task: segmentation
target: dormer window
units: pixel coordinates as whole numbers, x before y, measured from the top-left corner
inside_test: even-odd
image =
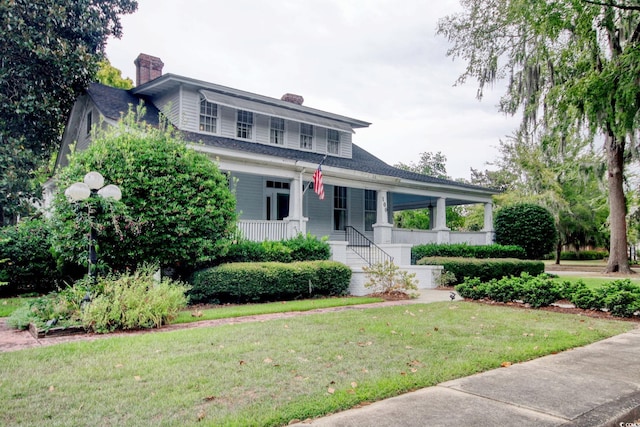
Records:
[[[253,113],[248,111],[238,110],[237,113],[237,137],[245,139],[252,139],[253,119]]]
[[[340,146],[340,134],[337,130],[331,129],[327,129],[327,152],[331,154],[339,154]]]
[[[271,122],[270,133],[270,143],[280,145],[284,144],[285,120],[281,118],[271,117],[270,124]]]
[[[204,132],[211,133],[217,133],[217,127],[218,109],[217,104],[212,103],[207,101],[204,97],[200,97],[200,112],[199,129]]]
[[[309,150],[313,149],[313,136],[314,132],[313,125],[308,124],[304,123],[300,123],[300,148]]]

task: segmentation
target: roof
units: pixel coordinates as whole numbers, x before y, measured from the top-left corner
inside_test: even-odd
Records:
[[[356,144],[352,144],[352,158],[329,156],[324,160],[324,165],[341,169],[357,171],[426,183],[478,190],[495,194],[499,191],[483,187],[429,176],[404,170],[391,166],[360,147]],[[286,148],[278,146],[245,141],[213,135],[209,135],[185,131],[181,131],[186,141],[196,143],[201,143],[208,146],[234,150],[242,152],[270,156],[319,164],[325,158],[324,154]],[[111,119],[117,120],[128,111],[130,105],[135,107],[142,100],[147,109],[142,119],[151,125],[158,126],[160,112],[147,97],[133,94],[133,90],[127,90],[115,88],[96,83],[92,83],[87,91],[102,114]]]

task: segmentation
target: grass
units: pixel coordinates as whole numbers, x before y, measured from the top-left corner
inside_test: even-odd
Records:
[[[35,299],[34,297],[15,297],[11,298],[4,298],[0,299],[0,317],[6,317],[10,315],[18,308],[30,300]]]
[[[497,367],[504,361],[516,363],[599,340],[632,329],[634,323],[588,318],[548,312],[499,307],[467,302],[444,302],[316,314],[286,319],[167,332],[109,337],[91,342],[77,342],[0,354],[0,399],[3,403],[0,425],[61,426],[71,425],[256,426],[286,425],[291,419],[304,419],[351,407],[363,401],[373,401]]]
[[[195,308],[191,308],[181,312],[171,323],[188,323],[206,320],[210,320],[267,314],[300,311],[308,311],[316,309],[374,303],[385,301],[381,298],[365,297],[342,297],[338,298],[329,298],[287,301],[271,303],[239,305],[225,306],[220,306],[213,308],[200,310]],[[193,316],[197,310],[199,316]]]

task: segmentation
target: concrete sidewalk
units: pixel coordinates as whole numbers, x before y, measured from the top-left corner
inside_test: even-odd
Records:
[[[519,364],[451,381],[400,396],[384,400],[361,408],[353,409],[297,425],[330,426],[491,426],[607,426],[640,427],[640,327],[632,331],[583,347]],[[435,293],[434,297],[443,297]]]

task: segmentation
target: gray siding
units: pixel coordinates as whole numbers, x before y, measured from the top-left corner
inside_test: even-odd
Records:
[[[156,98],[154,101],[155,106],[166,116],[173,125],[179,128],[181,127],[180,118],[180,91],[175,91]]]
[[[218,122],[218,129],[221,135],[225,137],[232,138],[236,138],[236,110],[225,106],[218,105],[218,113],[219,117]]]
[[[304,216],[308,218],[307,231],[308,232],[318,237],[328,236],[332,236],[333,220],[333,186],[324,184],[325,200],[320,200],[311,187],[305,192],[304,199]]]
[[[252,220],[260,220],[265,219],[264,208],[264,181],[262,176],[237,173],[231,175],[237,179],[237,183],[235,188],[237,199],[237,211],[239,214],[239,219]]]
[[[179,128],[188,131],[199,132],[199,123],[200,101],[200,95],[197,91],[182,90],[181,102],[180,109],[181,107]]]

